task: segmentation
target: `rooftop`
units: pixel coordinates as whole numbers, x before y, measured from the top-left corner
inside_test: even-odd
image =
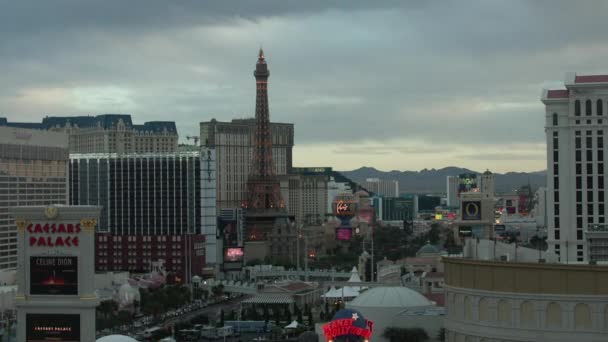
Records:
[[[574,81],[574,83],[608,83],[608,75],[576,75]]]
[[[411,289],[404,287],[397,286],[395,287],[375,287],[364,292],[352,301],[350,304],[355,307],[381,307],[385,308],[392,307],[398,307],[403,308],[412,307],[429,306],[434,304],[421,294]]]
[[[177,133],[175,122],[171,121],[154,121],[146,122],[141,125],[134,125],[130,114],[103,114],[95,116],[68,116],[64,117],[54,116],[47,116],[40,123],[24,122],[10,122],[5,118],[0,118],[0,126],[26,128],[46,130],[57,127],[76,126],[80,128],[91,128],[100,127],[105,129],[109,129],[116,126],[120,121],[127,128],[142,132],[151,132],[160,133],[164,132],[173,133]]]

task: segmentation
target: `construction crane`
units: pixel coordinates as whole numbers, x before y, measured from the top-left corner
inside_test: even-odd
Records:
[[[198,145],[198,142],[200,138],[197,136],[186,136],[187,140],[192,140],[194,141],[194,145]]]

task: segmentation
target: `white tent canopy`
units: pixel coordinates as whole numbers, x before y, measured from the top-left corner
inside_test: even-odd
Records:
[[[321,297],[326,298],[335,298],[340,296],[337,296],[337,291],[335,287],[333,285],[328,292],[321,296]]]
[[[294,320],[288,325],[284,327],[287,329],[296,329],[299,325],[299,323],[295,320]]]

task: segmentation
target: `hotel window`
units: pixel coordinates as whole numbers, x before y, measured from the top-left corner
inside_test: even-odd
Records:
[[[587,161],[591,161],[593,160],[592,155],[592,150],[587,150],[586,153],[586,159]]]
[[[576,175],[581,175],[582,173],[582,164],[580,163],[576,163],[575,167],[576,171]]]
[[[598,201],[600,202],[604,202],[604,191],[598,191]]]
[[[582,155],[580,150],[576,150],[575,155],[575,160],[576,162],[580,162],[582,158]]]
[[[601,99],[598,99],[596,103],[597,115],[601,116],[602,114],[603,116],[603,104]]]
[[[575,140],[575,147],[576,149],[580,149],[581,147],[581,139],[580,137],[576,137]]]
[[[580,216],[582,215],[582,204],[577,204],[576,207],[576,214]]]
[[[577,217],[577,228],[582,228],[583,222],[582,217]]]
[[[555,239],[558,240],[560,239],[560,233],[559,229],[556,229],[554,232]],[[557,250],[559,246],[555,246],[556,248],[556,253],[560,253]]]
[[[591,136],[587,136],[586,139],[586,147],[589,148],[587,149],[592,148],[592,138]]]
[[[601,149],[597,150],[597,160],[600,162],[604,161],[603,155],[603,151],[604,150]]]
[[[593,164],[591,163],[587,163],[586,166],[586,171],[588,175],[594,174],[593,173]]]
[[[581,107],[580,100],[576,100],[575,103],[575,116],[580,116],[581,114]]]
[[[583,231],[581,230],[577,230],[577,240],[582,240],[583,238]],[[582,251],[578,252],[582,254]],[[583,260],[578,260],[581,261]]]
[[[593,202],[593,191],[588,191],[587,194],[587,201],[589,202]]]
[[[582,177],[576,177],[576,189],[581,189],[582,187]]]
[[[553,113],[552,116],[553,126],[557,126],[558,124],[558,117],[556,113]]]
[[[593,178],[592,176],[588,176],[587,179],[587,189],[593,189]]]
[[[588,116],[592,115],[592,104],[591,100],[587,99],[585,103],[585,107],[586,115]]]

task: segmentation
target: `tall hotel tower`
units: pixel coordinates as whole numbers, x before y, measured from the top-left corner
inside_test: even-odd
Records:
[[[566,76],[565,89],[543,90],[542,101],[546,107],[545,117],[546,121],[545,127],[547,142],[547,219],[549,250],[556,253],[564,263],[608,260],[608,240],[606,240],[606,222],[605,179],[608,168],[605,169],[606,152],[604,136],[608,129],[608,119],[606,110],[608,97],[608,75],[597,75],[583,76],[572,74]]]

